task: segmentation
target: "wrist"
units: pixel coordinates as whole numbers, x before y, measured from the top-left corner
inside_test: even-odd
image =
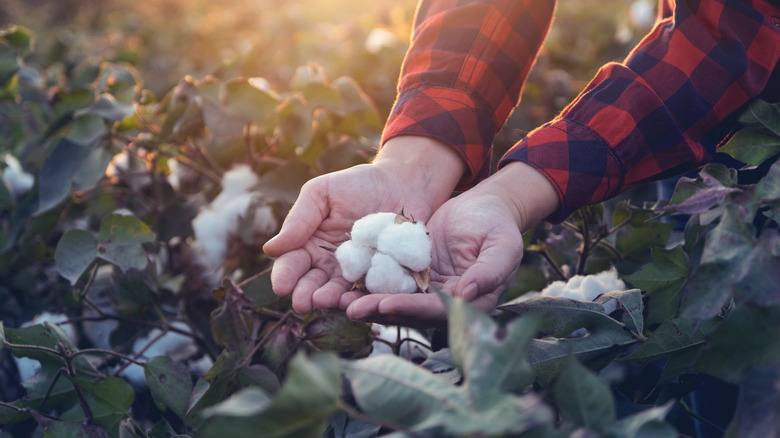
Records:
[[[407,189],[423,197],[435,209],[445,202],[451,195],[466,169],[465,163],[458,152],[448,144],[430,137],[405,135],[392,138],[385,143],[371,163],[383,168],[396,178]]]
[[[560,206],[560,201],[558,193],[554,186],[547,177],[529,164],[519,161],[514,161],[507,164],[494,174],[472,189],[482,191],[487,194],[498,196],[511,211],[517,222],[521,232],[525,232],[558,210]]]

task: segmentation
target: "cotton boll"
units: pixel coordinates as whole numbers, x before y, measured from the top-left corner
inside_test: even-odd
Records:
[[[75,340],[75,330],[72,324],[62,324],[69,320],[67,315],[61,314],[57,314],[46,311],[34,317],[30,322],[24,323],[22,327],[28,327],[46,323],[47,322],[56,325],[63,330],[64,334],[71,340]],[[42,368],[38,360],[25,357],[14,357],[21,381],[26,381],[33,377]]]
[[[384,228],[394,223],[397,216],[395,213],[381,212],[365,216],[354,223],[350,234],[352,239],[356,242],[373,248],[377,248],[377,240],[380,233]]]
[[[34,176],[24,171],[24,170],[17,158],[10,154],[4,154],[3,159],[6,165],[2,172],[2,176],[10,185],[14,197],[18,197],[31,189],[34,184]]]
[[[366,274],[371,266],[372,257],[375,252],[375,249],[357,243],[353,240],[348,240],[341,244],[336,250],[335,255],[341,267],[343,277],[349,281],[354,282]]]
[[[235,166],[224,174],[221,181],[223,189],[219,196],[211,203],[216,207],[220,206],[222,201],[231,199],[237,194],[244,193],[257,184],[259,180],[257,176],[248,165],[243,164]]]
[[[141,351],[148,345],[151,340],[159,338],[146,349],[141,357],[142,360],[147,360],[157,356],[175,356],[182,352],[187,353],[194,350],[194,342],[191,337],[174,331],[170,331],[158,338],[161,335],[162,331],[158,329],[152,329],[146,337],[137,339],[133,345],[133,351],[134,355]],[[119,374],[135,385],[140,386],[145,384],[144,368],[133,363]],[[189,328],[184,322],[173,322],[171,326],[184,331],[189,332]]]
[[[400,224],[393,223],[385,227],[379,235],[377,243],[377,249],[383,253],[389,255],[399,263],[414,271],[421,271],[429,267],[431,262],[431,254],[432,245],[426,229],[423,223],[405,222]]]
[[[372,293],[398,294],[401,293],[414,293],[417,289],[417,285],[415,281],[407,271],[391,257],[385,254],[379,253],[375,253],[371,259],[371,266],[366,275],[366,288]]]

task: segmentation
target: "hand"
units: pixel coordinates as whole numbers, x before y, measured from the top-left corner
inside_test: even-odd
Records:
[[[487,312],[494,308],[501,293],[512,280],[522,258],[523,250],[522,232],[554,212],[558,205],[558,197],[551,183],[537,171],[525,164],[520,162],[511,164],[470,190],[450,200],[438,209],[427,224],[433,243],[430,291],[439,290],[464,300]],[[446,321],[446,309],[437,294],[386,295],[376,294],[366,295],[350,292],[342,296],[340,306],[346,307],[347,315],[353,319],[417,326],[431,326]]]
[[[428,138],[405,136],[392,139],[386,143],[372,164],[361,165],[315,178],[306,183],[283,224],[280,233],[264,245],[263,250],[272,257],[276,257],[271,275],[273,290],[280,296],[292,295],[293,310],[300,313],[310,312],[313,307],[324,308],[338,307],[342,294],[350,289],[353,284],[343,278],[335,256],[320,246],[334,248],[347,239],[346,233],[350,231],[354,221],[368,214],[382,211],[397,212],[403,207],[406,214],[427,222],[434,210],[447,199],[463,172],[465,166],[455,151],[448,146]]]

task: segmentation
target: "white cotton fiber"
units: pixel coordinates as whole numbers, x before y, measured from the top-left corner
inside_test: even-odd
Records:
[[[2,176],[10,185],[14,197],[18,197],[31,189],[34,184],[34,176],[24,171],[23,167],[17,158],[10,154],[5,154],[2,158],[6,165],[2,172]]]
[[[250,190],[260,181],[248,165],[238,165],[223,175],[222,183],[223,189],[210,205],[206,206],[192,222],[193,231],[198,244],[198,259],[200,264],[204,266],[209,274],[220,275],[219,270],[223,265],[226,255],[229,237],[238,234],[239,218],[247,218],[249,214],[248,210],[258,194]],[[252,235],[269,235],[274,232],[278,224],[270,206],[260,206],[254,212],[254,219],[252,225]]]
[[[381,212],[365,216],[354,223],[350,234],[352,239],[356,242],[373,248],[377,248],[377,240],[380,233],[386,226],[394,224],[397,214],[385,212]]]
[[[378,251],[391,256],[396,261],[414,271],[422,271],[430,265],[431,261],[431,251],[432,245],[426,229],[422,223],[406,222],[399,224],[392,224],[385,227],[378,236],[377,247]]]
[[[625,283],[618,278],[616,269],[614,268],[595,275],[582,276],[580,275],[573,277],[566,282],[560,281],[553,282],[540,292],[542,296],[554,296],[568,298],[583,301],[592,301],[602,294],[608,292],[616,290],[626,290]],[[607,315],[616,309],[616,304],[614,300],[610,300],[604,305]]]
[[[366,288],[372,293],[396,294],[403,293],[414,293],[417,289],[417,285],[415,281],[408,272],[391,257],[385,254],[379,253],[375,253],[371,260],[371,266],[366,275]]]
[[[376,250],[367,246],[359,244],[352,240],[348,240],[341,244],[336,250],[335,255],[341,267],[343,277],[349,281],[354,282],[367,273],[371,265],[371,259]]]

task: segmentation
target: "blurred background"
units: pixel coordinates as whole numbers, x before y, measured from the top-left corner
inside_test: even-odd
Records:
[[[311,1],[271,0],[235,0],[229,4],[207,0],[157,0],[153,1],[117,0],[4,0],[0,5],[0,25],[15,24],[26,26],[36,34],[37,49],[26,62],[46,68],[77,70],[83,65],[105,60],[127,62],[139,69],[145,87],[161,98],[187,74],[199,80],[209,74],[222,79],[259,76],[268,80],[274,89],[281,89],[288,84],[297,66],[312,62],[322,65],[329,77],[349,76],[355,79],[376,103],[382,117],[386,117],[392,105],[400,65],[408,43],[416,2],[391,0],[360,1],[352,0]],[[609,61],[620,61],[651,27],[656,15],[654,0],[565,0],[559,2],[553,27],[537,63],[525,87],[522,101],[495,142],[496,157],[527,131],[550,119],[578,93],[600,66]]]

